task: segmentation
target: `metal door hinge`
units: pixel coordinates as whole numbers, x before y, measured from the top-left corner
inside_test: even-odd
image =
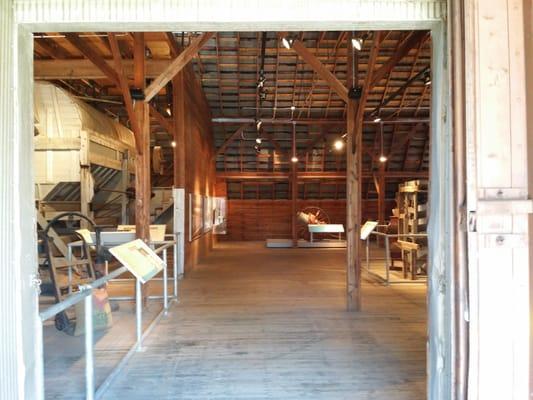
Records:
[[[468,214],[468,232],[476,232],[477,226],[477,218],[476,211],[470,211]]]

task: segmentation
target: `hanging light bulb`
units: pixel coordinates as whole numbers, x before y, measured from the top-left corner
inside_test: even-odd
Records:
[[[294,156],[291,157],[291,162],[293,163],[297,163],[298,161],[298,157],[294,155]]]
[[[381,117],[377,116],[379,117],[374,118],[373,122],[377,123],[380,122],[381,122]]]
[[[172,115],[171,108],[169,107],[166,108],[166,113],[169,115],[167,116],[171,116]]]
[[[291,111],[295,111],[296,107],[293,105],[290,107]]]
[[[427,86],[431,85],[431,76],[429,72],[426,72],[424,75],[424,84]]]
[[[292,46],[293,41],[292,39],[288,39],[285,37],[282,38],[282,43],[285,48],[290,49]]]
[[[334,143],[334,148],[339,151],[343,149],[344,145],[344,141],[340,139],[337,139]]]
[[[361,51],[363,46],[363,39],[361,38],[352,38],[351,43],[352,41],[352,45],[356,50]]]
[[[379,160],[382,164],[383,163],[387,162],[387,158],[384,154],[384,137],[383,124],[380,124],[380,155]]]
[[[176,147],[176,143],[177,142],[173,141],[172,140],[171,145],[173,148]]]
[[[259,144],[261,144],[262,143],[262,139],[259,137],[256,138],[256,143]]]

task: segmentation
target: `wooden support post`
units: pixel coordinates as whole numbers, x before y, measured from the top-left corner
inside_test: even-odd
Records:
[[[296,212],[297,214],[298,188],[298,183],[297,174],[298,162],[293,162],[291,158],[291,227],[292,235],[293,247],[297,247],[298,241],[298,234],[296,225],[297,219]],[[293,122],[292,135],[292,157],[296,156],[296,126]]]
[[[185,188],[186,184],[186,123],[185,94],[185,82],[184,71],[180,71],[172,80],[173,108],[172,114],[174,127],[174,139],[176,143],[173,154],[174,158],[174,188]]]
[[[380,163],[378,177],[378,220],[379,224],[385,224],[385,205],[386,189],[385,184],[386,186],[385,173],[385,163]]]
[[[363,121],[365,105],[368,95],[380,42],[381,32],[375,32],[369,59],[367,72],[359,99],[348,99],[347,106],[347,172],[346,176],[347,188],[347,227],[346,231],[347,241],[347,311],[361,311],[361,243],[360,239],[361,217],[361,210],[362,158],[363,152],[362,141]],[[348,33],[347,38],[348,55],[347,60],[347,77],[348,89],[358,84],[357,73],[357,62],[356,55],[352,48],[351,42],[352,34]]]
[[[358,237],[359,229],[358,229],[360,198],[360,186],[358,168],[357,151],[356,140],[355,123],[357,107],[357,100],[353,99],[348,99],[347,106],[347,148],[346,152],[347,168],[346,174],[347,214],[346,228],[347,250],[347,269],[346,273],[347,305],[347,311],[358,311],[360,308],[360,295],[359,282],[357,272],[360,268],[359,262],[360,248],[360,241]],[[352,36],[350,32],[347,36],[347,47],[348,51],[347,64],[347,81],[348,91],[353,86],[357,85],[357,55],[353,52],[351,42]]]
[[[93,214],[91,210],[91,204],[94,194],[94,181],[91,172],[89,157],[89,139],[87,131],[82,130],[80,133],[80,212],[91,219],[93,218]],[[80,222],[80,228],[89,228],[89,223],[83,219]]]
[[[123,193],[121,197],[121,224],[127,225],[129,222],[129,212],[128,208],[129,202],[129,198],[127,192],[127,190],[130,184],[129,162],[128,158],[130,157],[127,150],[122,153],[121,168],[121,184],[120,188]]]
[[[136,229],[137,237],[146,242],[150,241],[150,230],[149,232],[150,218],[151,180],[150,149],[150,127],[149,104],[141,101],[137,101],[134,106],[134,113],[140,130],[139,139],[140,148],[137,150],[137,154],[135,166],[135,180],[136,196],[135,203]],[[145,89],[145,46],[143,33],[134,33],[134,84],[137,89]]]

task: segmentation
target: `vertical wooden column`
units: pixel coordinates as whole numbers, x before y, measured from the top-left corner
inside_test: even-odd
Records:
[[[298,233],[296,227],[296,220],[298,193],[298,178],[297,176],[298,162],[294,162],[293,163],[291,159],[291,232],[293,247],[297,247],[298,237]],[[293,121],[292,128],[292,156],[296,156],[296,126]]]
[[[359,237],[360,213],[361,197],[360,192],[361,184],[360,180],[361,162],[361,148],[360,144],[362,134],[357,137],[356,122],[356,117],[358,104],[357,100],[349,98],[347,105],[347,169],[346,173],[347,195],[347,219],[346,223],[347,255],[346,287],[347,291],[347,311],[359,311],[361,308],[361,301],[360,280],[361,266],[359,257],[361,248]],[[352,49],[351,40],[352,36],[350,32],[347,36],[348,61],[347,70],[347,85],[348,89],[357,85],[357,58]]]
[[[185,84],[184,71],[180,71],[172,80],[172,101],[173,110],[172,114],[174,127],[174,139],[176,143],[173,154],[174,162],[174,188],[185,188],[186,184],[186,128],[185,90]]]
[[[121,167],[121,184],[120,189],[123,193],[121,197],[121,223],[127,225],[129,222],[129,212],[128,208],[129,200],[128,195],[126,192],[130,184],[129,162],[128,161],[129,155],[127,150],[122,154]]]
[[[385,224],[385,203],[386,191],[385,168],[386,163],[380,162],[379,168],[378,179],[378,220],[379,224]]]
[[[142,101],[136,101],[134,107],[135,115],[137,119],[140,130],[140,146],[137,150],[135,168],[135,179],[136,197],[135,201],[136,231],[137,237],[147,242],[150,240],[150,233],[149,229],[150,221],[151,177],[150,158],[150,131],[149,104]],[[145,46],[143,33],[134,33],[134,87],[145,90]]]

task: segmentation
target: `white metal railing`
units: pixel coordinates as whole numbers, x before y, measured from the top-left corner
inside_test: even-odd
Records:
[[[383,237],[385,242],[385,255],[384,272],[385,278],[382,276],[372,271],[370,265],[370,251],[369,244],[370,234],[366,239],[366,270],[369,274],[383,282],[385,285],[407,283],[426,283],[425,280],[394,281],[391,280],[390,275],[391,258],[390,249],[390,238],[398,239],[403,237],[426,238],[428,237],[427,233],[407,234],[401,234],[397,233],[393,234],[389,234],[377,231],[372,231],[371,234],[377,237]]]
[[[135,296],[120,298],[110,298],[110,300],[135,300],[136,328],[136,342],[96,391],[95,388],[94,370],[93,325],[93,304],[92,295],[94,290],[111,281],[128,271],[126,267],[122,266],[89,284],[79,285],[79,292],[70,295],[64,300],[46,309],[39,314],[42,323],[84,300],[85,324],[85,382],[86,400],[92,400],[100,398],[134,352],[142,350],[143,337],[149,333],[153,327],[167,311],[169,307],[167,249],[174,246],[173,279],[173,295],[171,299],[177,301],[178,293],[177,248],[177,240],[168,240],[163,242],[158,242],[159,247],[154,249],[156,254],[161,254],[165,265],[163,269],[163,292],[161,296],[152,296],[148,298],[163,299],[163,308],[143,334],[142,327],[142,282],[136,278],[126,278],[130,281],[135,281]],[[44,370],[41,362],[41,376],[44,376]]]

